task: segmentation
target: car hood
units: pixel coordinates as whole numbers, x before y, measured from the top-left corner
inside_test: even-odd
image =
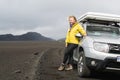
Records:
[[[106,43],[116,44],[120,44],[120,38],[116,38],[106,37],[102,37],[92,36],[88,36],[93,39],[93,41]]]

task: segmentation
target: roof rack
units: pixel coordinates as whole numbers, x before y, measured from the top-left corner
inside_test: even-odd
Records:
[[[80,22],[85,22],[89,20],[103,21],[110,22],[120,23],[120,15],[109,14],[103,13],[89,12],[81,16],[78,20]]]

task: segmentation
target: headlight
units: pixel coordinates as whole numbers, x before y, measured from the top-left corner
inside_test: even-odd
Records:
[[[98,51],[108,53],[109,51],[109,45],[105,43],[94,42],[94,46],[93,44],[95,50]]]

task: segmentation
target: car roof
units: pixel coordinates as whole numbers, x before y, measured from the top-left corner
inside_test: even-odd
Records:
[[[104,21],[115,22],[120,23],[120,15],[111,14],[101,13],[91,12],[89,12],[81,16],[78,20],[80,22],[86,22],[88,20],[93,20]]]

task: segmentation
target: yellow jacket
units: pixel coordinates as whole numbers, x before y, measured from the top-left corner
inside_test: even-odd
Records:
[[[78,44],[79,42],[79,40],[76,36],[76,34],[81,33],[84,37],[86,34],[86,33],[84,29],[82,27],[77,21],[71,28],[72,29],[68,29],[65,42],[66,42],[66,46],[68,43]]]

